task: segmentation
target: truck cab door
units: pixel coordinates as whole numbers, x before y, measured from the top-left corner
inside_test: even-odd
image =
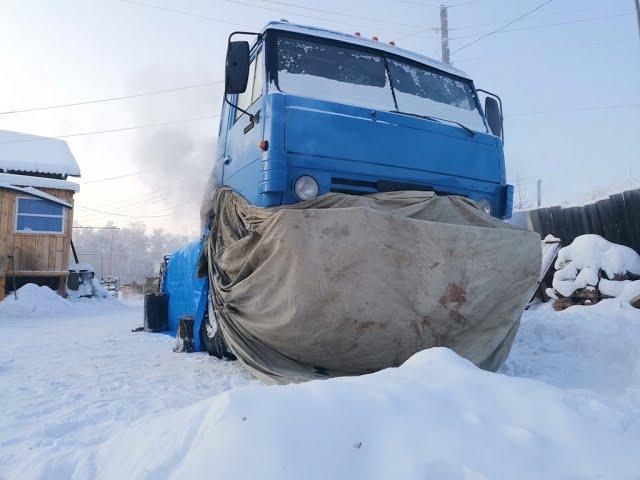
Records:
[[[246,91],[230,101],[250,113],[254,119],[237,108],[229,107],[229,114],[227,118],[227,130],[224,155],[222,163],[222,183],[231,187],[242,195],[251,203],[258,204],[260,199],[259,190],[262,153],[258,144],[263,140],[264,130],[264,87],[265,75],[263,50],[261,46],[253,56],[249,72],[249,78]]]

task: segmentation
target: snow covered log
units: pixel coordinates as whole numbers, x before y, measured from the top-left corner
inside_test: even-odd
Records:
[[[555,265],[556,270],[553,280],[553,290],[547,293],[555,299],[554,308],[561,310],[575,304],[589,305],[594,304],[604,298],[623,297],[622,292],[626,291],[624,299],[634,304],[635,297],[640,295],[640,255],[628,247],[612,243],[597,235],[590,234],[578,237],[568,246],[560,249]],[[633,292],[638,292],[634,297]]]

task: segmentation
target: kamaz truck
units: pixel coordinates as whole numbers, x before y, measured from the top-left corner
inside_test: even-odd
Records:
[[[183,325],[193,325],[194,348],[242,361],[253,373],[267,381],[279,383],[367,373],[399,365],[421,349],[447,346],[481,367],[495,371],[505,359],[518,328],[520,316],[535,287],[540,268],[539,236],[505,224],[512,211],[512,187],[506,183],[501,100],[495,95],[477,88],[464,71],[377,40],[275,21],[258,33],[236,32],[229,37],[225,73],[225,93],[220,119],[216,161],[201,205],[202,241],[170,256],[163,291],[168,295],[169,326],[184,333]]]
[[[244,34],[233,33],[228,46],[225,98],[220,119],[215,183],[228,185],[256,206],[268,207],[305,201],[329,192],[340,192],[356,195],[405,190],[427,190],[443,195],[459,195],[474,200],[485,211],[498,218],[509,218],[512,210],[512,186],[506,183],[503,143],[501,102],[497,96],[476,88],[467,74],[451,66],[388,44],[360,37],[282,22],[271,22],[259,33],[254,35],[255,41],[232,40]],[[485,96],[483,109],[480,94]]]

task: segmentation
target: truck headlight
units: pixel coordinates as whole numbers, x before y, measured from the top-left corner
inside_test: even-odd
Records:
[[[309,200],[314,198],[318,196],[319,190],[319,186],[317,181],[311,176],[303,175],[296,180],[294,184],[294,191],[297,198],[303,201]]]
[[[481,210],[485,212],[486,214],[491,215],[492,211],[492,207],[491,203],[488,199],[484,198],[477,202]]]

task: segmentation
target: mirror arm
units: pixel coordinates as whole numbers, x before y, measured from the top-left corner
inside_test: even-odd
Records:
[[[243,113],[247,115],[248,115],[250,122],[254,122],[254,115],[243,109],[238,106],[239,105],[234,104],[228,100],[228,94],[224,93],[224,101],[230,106],[239,110]]]
[[[504,144],[504,127],[503,108],[502,101],[500,97],[496,94],[492,92],[482,89],[476,89],[476,92],[481,92],[493,97],[498,101],[500,109],[501,131],[501,137]],[[485,114],[486,116],[486,111]]]

